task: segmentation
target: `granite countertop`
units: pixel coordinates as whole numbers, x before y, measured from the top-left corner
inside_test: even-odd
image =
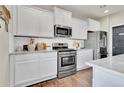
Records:
[[[13,55],[24,54],[37,53],[50,52],[58,52],[55,50],[43,50],[39,51],[23,51],[10,53],[10,55]]]
[[[105,58],[91,61],[86,63],[88,65],[94,67],[98,67],[103,69],[114,73],[119,75],[123,75],[124,77],[124,54],[120,55],[119,55]]]

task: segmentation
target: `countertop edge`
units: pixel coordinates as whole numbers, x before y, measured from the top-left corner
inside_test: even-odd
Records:
[[[105,69],[104,70],[109,72],[112,73],[113,73],[120,76],[124,77],[124,73],[122,73],[118,71],[104,67],[90,62],[86,62],[86,64],[92,67],[96,67],[101,69]]]
[[[27,54],[36,53],[40,53],[53,52],[58,52],[55,50],[44,50],[42,51],[33,51],[21,52],[17,52],[9,53],[9,55],[14,55]]]

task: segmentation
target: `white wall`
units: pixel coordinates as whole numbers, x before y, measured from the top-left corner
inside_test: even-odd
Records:
[[[1,42],[0,47],[0,87],[7,86],[9,86],[9,32],[6,31],[5,26],[5,22],[0,19],[0,22],[4,23],[3,24],[2,28],[3,26],[3,28],[0,32],[0,44]],[[8,31],[12,30],[11,29],[11,21],[8,26]],[[6,7],[11,11],[11,7],[9,6]]]
[[[6,32],[5,28],[1,30],[3,31],[0,31],[0,44],[1,42],[0,47],[0,87],[7,86],[9,86],[9,51],[10,53],[9,49],[10,51],[9,47],[12,42],[9,41],[12,39],[10,39],[12,28],[12,20],[10,20],[8,27],[8,31],[10,32]],[[7,8],[11,11],[12,11],[11,8],[11,6],[7,6]],[[0,22],[2,21],[1,19]]]
[[[9,83],[9,72],[8,74],[9,70],[9,57],[8,59],[9,55],[8,57],[9,51],[9,38],[8,33],[4,30],[6,29],[2,29],[2,31],[0,31],[0,44],[1,42],[0,47],[0,86],[7,86]],[[2,19],[0,19],[0,24],[2,21]]]
[[[112,27],[122,25],[124,25],[124,11],[122,11],[117,13],[101,18],[100,20],[102,27],[101,28],[105,30],[107,30],[108,34],[108,48],[109,56],[112,56]],[[108,24],[108,28],[107,26]],[[106,24],[107,24],[107,25],[106,26]]]

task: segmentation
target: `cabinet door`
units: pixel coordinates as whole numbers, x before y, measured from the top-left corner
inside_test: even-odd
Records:
[[[93,55],[92,50],[80,50],[78,51],[77,52],[77,69],[80,70],[86,68],[87,68],[86,62],[92,60],[93,60]]]
[[[47,80],[47,78],[48,78],[54,75],[54,76],[57,75],[57,52],[50,52],[48,53],[41,53],[39,54],[40,62],[40,77],[43,79]]]
[[[40,29],[39,30],[39,36],[46,37],[54,37],[54,20],[53,22],[54,18],[53,13],[51,12],[44,11],[40,11],[39,18],[39,25]]]
[[[94,20],[89,18],[88,21],[88,30],[91,31],[100,31],[100,25],[99,21]]]
[[[63,18],[64,20],[63,11],[62,10],[56,7],[54,9],[54,15],[55,19],[54,17],[55,21],[55,24],[63,25],[64,21]]]
[[[23,85],[24,83],[24,85],[36,80],[39,78],[39,61],[37,60],[31,60],[29,61],[24,61],[16,62],[15,65],[15,85],[18,86]]]
[[[72,19],[72,13],[68,11],[55,7],[54,10],[55,24],[57,24],[67,26],[71,26],[72,28],[72,21],[71,23]]]
[[[38,14],[37,16],[38,12],[36,9],[33,9],[28,7],[22,6],[18,6],[17,13],[18,17],[17,15],[18,22],[18,26],[17,35],[31,36],[35,36],[39,35],[38,32],[39,30],[38,25],[39,27],[38,22],[38,16],[37,18]]]
[[[73,18],[72,23],[72,38],[77,39],[87,39],[87,22],[84,21],[76,18]]]
[[[107,16],[100,19],[100,31],[104,31],[108,32],[109,30],[109,16]]]
[[[76,38],[74,39],[80,38],[81,32],[80,34],[79,28],[80,30],[80,21],[78,19],[74,18],[73,17],[72,24],[72,38]]]
[[[82,33],[82,37],[80,38],[84,39],[87,39],[87,26],[88,28],[87,23],[86,21],[82,21],[82,25],[81,23],[82,27],[82,31],[81,29]]]
[[[67,11],[66,11],[64,12],[63,13],[63,22],[64,20],[63,25],[72,27],[72,13]]]
[[[57,58],[47,58],[49,59],[44,59],[40,60],[40,77],[43,78],[47,78],[53,75],[57,75]]]

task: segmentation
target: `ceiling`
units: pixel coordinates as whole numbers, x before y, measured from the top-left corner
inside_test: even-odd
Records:
[[[124,10],[124,5],[108,5],[102,8],[100,8],[100,5],[37,5],[35,6],[41,8],[46,9],[52,11],[53,11],[53,7],[57,6],[58,7],[72,12],[72,16],[77,17],[82,19],[87,18],[100,19],[100,18],[105,16],[111,14]],[[109,12],[108,13],[104,13],[105,10],[109,10]]]

